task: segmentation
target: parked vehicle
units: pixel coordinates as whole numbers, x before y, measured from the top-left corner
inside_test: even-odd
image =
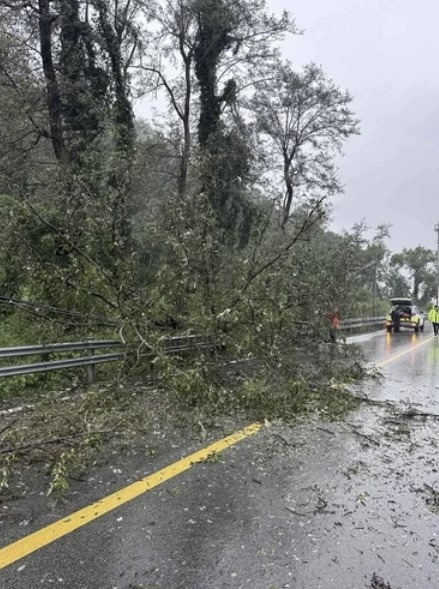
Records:
[[[386,329],[389,333],[393,331],[397,332],[401,329],[413,329],[415,332],[424,331],[424,313],[408,298],[392,298],[390,300],[392,307],[386,318]],[[399,314],[399,321],[395,321],[392,317],[392,311],[396,310]]]

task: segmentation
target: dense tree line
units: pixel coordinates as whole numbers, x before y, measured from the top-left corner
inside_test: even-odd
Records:
[[[297,337],[319,342],[327,331],[325,312],[337,306],[344,317],[370,312],[389,294],[409,294],[410,287],[401,269],[406,266],[414,279],[413,294],[428,301],[432,286],[431,255],[428,251],[406,252],[392,258],[384,242],[389,228],[379,227],[372,241],[365,238],[366,228],[360,225],[341,235],[327,230],[332,198],[343,190],[335,161],[345,141],[358,132],[358,122],[351,108],[352,98],[313,63],[300,70],[282,59],[278,42],[297,31],[290,14],[270,15],[263,0],[6,0],[0,0],[0,203],[3,240],[0,255],[0,283],[2,296],[28,299],[81,313],[82,321],[59,321],[39,313],[25,320],[45,327],[45,331],[34,330],[33,341],[48,331],[57,336],[101,329],[96,316],[118,321],[120,334],[140,352],[155,348],[166,329],[215,333],[228,353],[286,354]],[[140,99],[153,111],[155,102],[161,106],[159,113],[139,121],[134,115],[135,101]]]

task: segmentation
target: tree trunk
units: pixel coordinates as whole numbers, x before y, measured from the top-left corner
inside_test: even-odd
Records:
[[[182,42],[180,44],[180,51],[184,61],[185,67],[185,86],[186,86],[184,107],[182,115],[183,127],[183,146],[180,164],[180,171],[178,183],[178,194],[180,198],[183,197],[187,189],[187,185],[188,171],[191,147],[190,118],[191,84],[191,71],[192,53],[190,52],[186,54]]]
[[[49,0],[38,0],[39,22],[40,44],[43,68],[46,84],[48,106],[50,131],[51,139],[55,155],[58,161],[65,163],[68,161],[68,154],[64,143],[62,127],[61,106],[61,102],[59,88],[56,74],[53,62],[52,51],[51,23],[50,6]]]
[[[419,289],[421,281],[419,277],[415,274],[414,277],[413,295],[413,299],[416,301],[418,299],[419,293]]]
[[[121,45],[121,36],[111,23],[106,2],[102,0],[96,0],[95,5],[98,11],[102,34],[106,49],[110,59],[111,69],[114,82],[114,88],[115,98],[113,119],[116,139],[115,160],[109,179],[109,183],[114,192],[113,209],[113,242],[121,252],[126,254],[129,250],[130,236],[130,226],[128,218],[126,199],[130,184],[130,170],[132,163],[134,148],[134,116],[128,94]]]
[[[284,229],[289,219],[293,196],[293,187],[292,176],[290,172],[291,159],[284,155],[284,180],[286,189],[286,193],[284,199],[282,210],[282,220],[281,227]]]
[[[219,126],[221,114],[221,99],[216,95],[217,83],[217,65],[224,52],[231,45],[231,22],[222,14],[223,6],[223,1],[217,0],[205,0],[198,15],[198,27],[197,38],[194,51],[196,77],[199,84],[200,102],[199,129],[198,128],[199,142],[202,147],[208,147],[209,140],[215,133]]]

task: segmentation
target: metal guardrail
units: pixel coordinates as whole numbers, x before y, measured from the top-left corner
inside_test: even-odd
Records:
[[[364,327],[380,326],[384,326],[384,324],[386,319],[385,315],[381,317],[363,318],[346,319],[341,321],[339,329],[343,330],[356,329],[360,329]]]
[[[85,341],[22,346],[6,348],[0,348],[0,359],[15,358],[29,356],[47,356],[51,354],[60,354],[72,351],[86,351],[87,355],[72,358],[48,360],[29,364],[15,365],[0,367],[0,378],[81,367],[86,367],[87,380],[90,385],[95,381],[97,364],[120,360],[125,356],[121,353],[110,353],[95,355],[95,350],[99,350],[124,346],[123,342],[116,340],[97,340],[89,339]],[[164,354],[169,355],[183,353],[188,351],[207,350],[215,347],[214,342],[205,336],[193,335],[186,335],[166,338],[162,340]]]
[[[89,339],[82,342],[73,342],[24,346],[4,348],[0,348],[0,358],[6,358],[44,354],[55,353],[60,353],[68,351],[75,351],[91,349],[91,350],[104,348],[119,347],[122,345],[120,341],[116,340],[95,340]]]
[[[107,353],[95,355],[95,350],[123,347],[123,342],[116,340],[99,340],[89,339],[85,341],[24,346],[5,348],[0,348],[0,359],[14,358],[29,356],[46,356],[52,354],[60,354],[71,351],[86,351],[86,356],[54,360],[49,360],[28,364],[0,367],[0,378],[79,367],[86,367],[87,380],[90,385],[95,381],[97,364],[105,363],[120,360],[124,357],[124,353]],[[213,349],[216,345],[214,341],[206,336],[192,335],[186,335],[166,338],[162,340],[164,353],[170,355],[190,351]],[[374,317],[372,318],[360,318],[343,320],[340,324],[340,330],[360,329],[366,327],[384,325],[385,317]]]
[[[68,351],[80,351],[85,350],[87,355],[78,357],[55,360],[50,360],[28,364],[0,367],[0,378],[14,376],[72,368],[77,367],[86,367],[87,380],[90,385],[95,381],[97,364],[115,361],[123,358],[123,353],[111,353],[95,355],[95,349],[105,349],[123,346],[122,342],[115,340],[94,340],[90,339],[86,341],[24,346],[8,348],[0,348],[0,358],[13,358],[27,356],[45,356],[55,353],[64,353]]]
[[[212,339],[205,336],[191,335],[168,337],[162,340],[164,344],[163,349],[165,354],[177,354],[181,352],[211,349],[215,347],[215,344]]]

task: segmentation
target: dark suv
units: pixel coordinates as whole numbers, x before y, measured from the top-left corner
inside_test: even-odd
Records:
[[[393,306],[386,318],[386,328],[387,332],[398,331],[402,328],[414,329],[415,332],[424,331],[424,314],[419,309],[416,304],[412,303],[411,299],[407,298],[393,298],[389,300]],[[400,316],[399,327],[394,325],[391,314],[393,309],[399,309]]]

